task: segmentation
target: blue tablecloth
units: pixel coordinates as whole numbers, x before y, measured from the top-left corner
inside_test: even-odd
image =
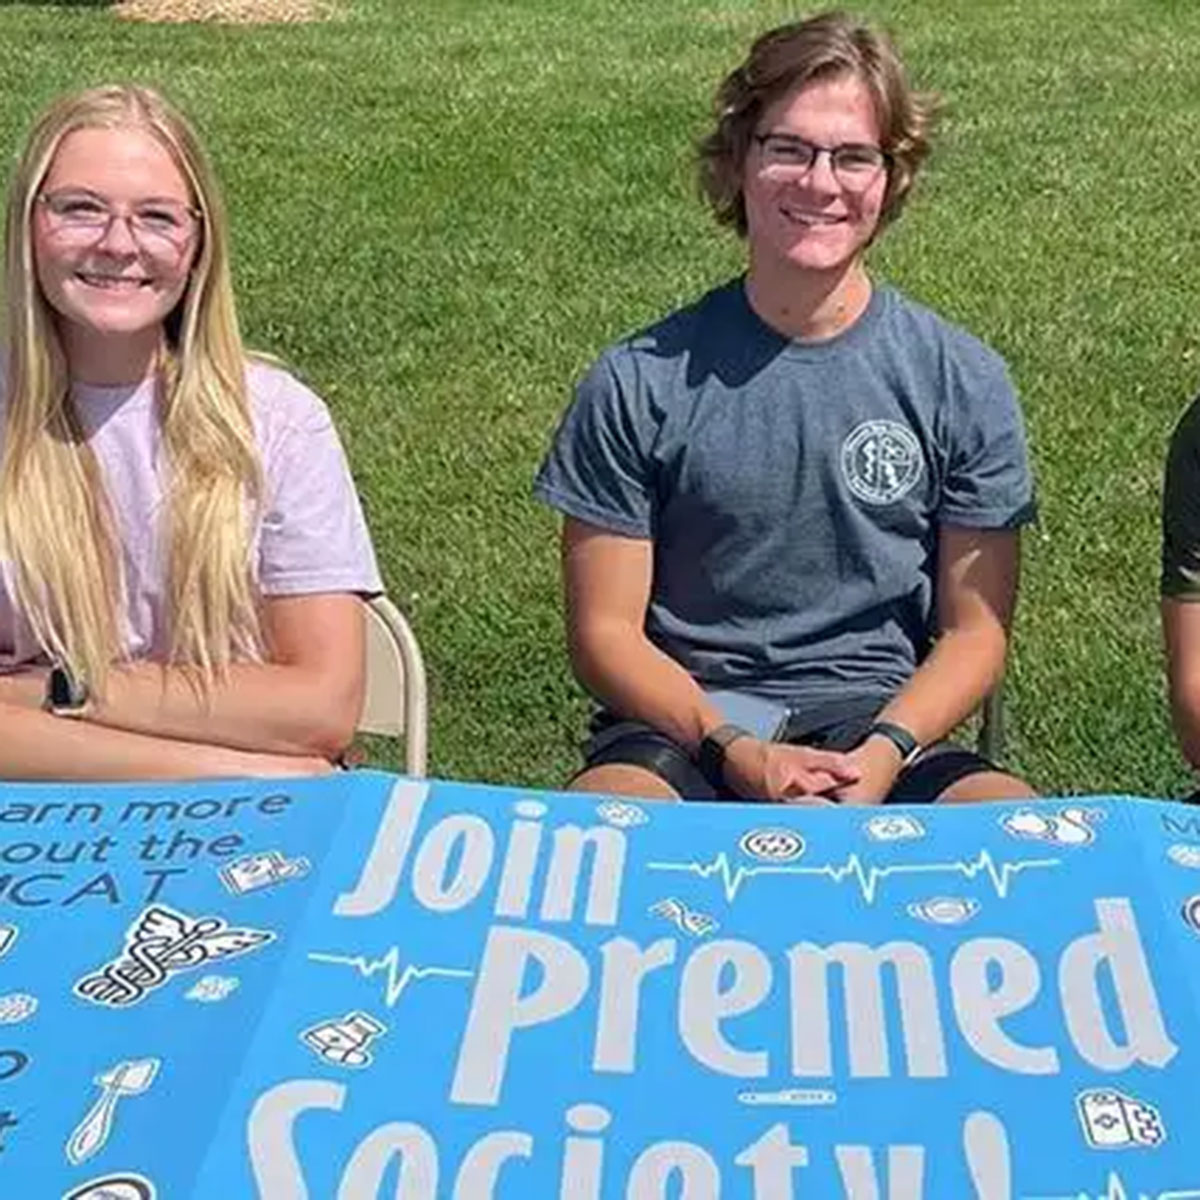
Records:
[[[1107,797],[1006,805],[885,810],[641,804],[360,773],[319,780],[162,786],[3,786],[0,798],[0,1195],[13,1200],[233,1200],[394,1200],[715,1200],[849,1197],[853,1200],[1183,1200],[1200,1197],[1200,1004],[1200,812],[1168,803]]]

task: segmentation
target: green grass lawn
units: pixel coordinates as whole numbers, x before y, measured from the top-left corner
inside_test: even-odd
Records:
[[[587,703],[570,679],[562,642],[555,519],[529,500],[529,481],[575,377],[603,345],[734,272],[741,258],[735,240],[714,228],[694,194],[689,147],[705,128],[711,89],[759,31],[797,11],[769,0],[348,0],[345,20],[306,28],[147,27],[122,23],[95,3],[0,4],[0,153],[8,164],[33,113],[58,90],[119,78],[164,86],[197,120],[221,170],[233,216],[239,296],[248,341],[288,358],[332,403],[361,485],[389,587],[412,619],[428,655],[433,690],[432,769],[437,775],[552,786],[572,767]],[[1007,691],[1011,763],[1045,791],[1173,793],[1188,785],[1167,727],[1157,616],[1158,499],[1165,438],[1200,381],[1200,185],[1194,112],[1200,89],[1200,7],[1184,0],[873,0],[857,7],[895,30],[917,83],[942,93],[947,107],[936,154],[907,214],[875,251],[876,271],[989,341],[1008,358],[1024,400],[1040,484],[1042,520],[1026,539],[1024,584]]]

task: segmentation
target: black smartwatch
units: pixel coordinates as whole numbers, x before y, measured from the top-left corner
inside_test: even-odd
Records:
[[[885,738],[891,742],[900,753],[903,766],[908,766],[918,757],[922,748],[913,734],[901,725],[887,721],[875,721],[868,729],[864,739],[877,735]]]
[[[696,763],[704,775],[712,782],[723,782],[724,763],[728,747],[739,738],[754,736],[747,730],[734,724],[726,723],[716,727],[703,738],[699,744],[695,758]]]
[[[67,666],[60,664],[55,664],[48,675],[43,707],[46,711],[56,716],[75,718],[86,716],[90,706],[90,692],[85,682],[75,676]]]

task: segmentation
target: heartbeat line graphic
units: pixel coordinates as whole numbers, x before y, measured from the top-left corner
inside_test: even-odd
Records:
[[[1127,1191],[1122,1179],[1116,1172],[1110,1172],[1105,1190],[1094,1195],[1088,1192],[1077,1192],[1038,1196],[1026,1196],[1023,1200],[1200,1200],[1200,1189],[1193,1188],[1150,1193],[1139,1190],[1135,1192]]]
[[[866,866],[856,853],[851,853],[842,865],[828,864],[810,867],[786,865],[734,866],[725,852],[720,852],[708,863],[686,862],[649,862],[648,869],[689,873],[706,879],[716,875],[721,880],[726,900],[732,904],[744,883],[754,877],[768,875],[823,876],[839,884],[851,877],[858,883],[864,900],[869,904],[874,903],[881,881],[894,875],[938,874],[953,873],[971,880],[981,874],[986,874],[999,898],[1006,898],[1012,878],[1026,870],[1048,868],[1060,865],[1061,859],[1032,859],[997,863],[987,850],[981,850],[976,859],[945,863],[899,864],[884,866]]]
[[[473,978],[473,971],[433,966],[422,967],[410,964],[401,967],[399,946],[393,946],[384,956],[373,960],[363,956],[345,956],[312,951],[307,955],[311,961],[354,968],[365,980],[371,980],[379,973],[386,972],[385,1002],[389,1009],[393,1008],[410,983],[428,978]]]

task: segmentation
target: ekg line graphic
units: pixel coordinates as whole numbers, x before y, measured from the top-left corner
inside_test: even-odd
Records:
[[[882,866],[866,866],[857,853],[851,853],[842,865],[800,866],[767,865],[759,866],[732,865],[728,854],[722,850],[709,862],[649,862],[648,869],[689,873],[706,879],[715,875],[720,879],[727,902],[734,902],[743,884],[752,878],[765,875],[822,876],[840,884],[847,878],[856,879],[865,902],[873,904],[881,882],[892,875],[940,874],[955,873],[970,880],[983,873],[989,878],[997,895],[1006,899],[1012,878],[1025,870],[1051,868],[1060,864],[1060,859],[1031,859],[997,863],[988,850],[981,850],[975,859],[945,863],[897,864]]]
[[[401,968],[399,946],[393,946],[384,956],[372,960],[364,956],[348,956],[317,952],[310,952],[307,957],[314,962],[350,967],[356,970],[363,979],[370,980],[381,972],[386,972],[385,1002],[389,1010],[393,1007],[411,982],[429,978],[473,978],[473,971],[445,967],[406,965]]]
[[[1139,1190],[1135,1193],[1127,1190],[1121,1177],[1115,1172],[1110,1172],[1105,1190],[1094,1195],[1085,1191],[1050,1195],[1026,1196],[1022,1200],[1200,1200],[1200,1188],[1193,1188],[1150,1193]]]

